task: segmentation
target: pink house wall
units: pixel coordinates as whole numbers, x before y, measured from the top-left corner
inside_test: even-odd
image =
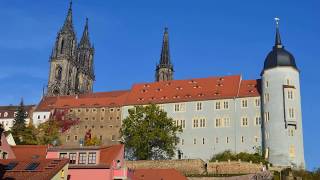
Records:
[[[70,180],[110,180],[114,179],[112,177],[111,170],[109,169],[69,169],[68,172],[69,170],[68,174],[70,175]]]
[[[8,153],[8,157],[6,158],[10,159],[14,159],[16,158],[13,151],[12,150],[11,146],[9,145],[4,134],[2,134],[1,136],[0,134],[1,138],[1,142],[0,151]],[[2,158],[1,156],[0,159]]]

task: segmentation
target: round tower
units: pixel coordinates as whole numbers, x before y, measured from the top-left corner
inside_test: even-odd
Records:
[[[301,105],[300,90],[299,71],[296,65],[294,56],[284,48],[281,42],[279,27],[279,19],[276,17],[276,33],[275,44],[272,50],[266,57],[263,70],[261,74],[262,78],[262,99],[263,103],[262,108],[263,124],[262,128],[264,153],[267,160],[275,166],[290,166],[296,168],[305,168],[303,141],[302,122]]]

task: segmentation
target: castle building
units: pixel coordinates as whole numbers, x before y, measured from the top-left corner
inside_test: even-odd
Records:
[[[144,105],[152,103],[158,104],[174,121],[176,125],[182,126],[183,132],[179,135],[180,141],[177,146],[176,158],[200,158],[207,160],[216,154],[228,150],[238,153],[243,152],[253,153],[262,150],[267,160],[276,166],[289,166],[297,168],[305,168],[305,163],[304,158],[300,91],[299,74],[293,55],[286,50],[281,42],[278,22],[277,20],[276,37],[275,44],[271,52],[267,55],[261,75],[262,79],[250,80],[243,80],[240,75],[182,80],[173,80],[148,83],[134,84],[127,97],[126,104],[122,110],[122,118],[128,117],[128,110],[136,105]]]
[[[56,40],[50,59],[50,68],[48,84],[46,96],[51,96],[70,95],[87,93],[92,92],[93,88],[93,83],[95,79],[94,70],[93,60],[94,56],[94,48],[90,42],[88,26],[88,19],[86,19],[86,23],[84,29],[82,37],[79,44],[77,44],[77,40],[73,25],[72,14],[72,2],[70,2],[70,6],[64,23],[62,27],[58,33]]]
[[[160,60],[156,67],[155,82],[134,84],[130,90],[110,92],[91,93],[94,79],[93,59],[94,49],[90,42],[87,20],[81,40],[78,46],[72,23],[72,10],[70,5],[67,17],[63,26],[58,35],[52,54],[50,62],[50,73],[47,96],[43,98],[33,114],[34,122],[40,123],[46,121],[52,114],[52,110],[63,109],[68,111],[68,117],[79,119],[79,124],[75,125],[61,135],[62,145],[79,145],[80,138],[84,138],[86,132],[90,130],[93,136],[97,136],[106,145],[119,143],[121,138],[119,132],[122,120],[128,116],[128,109],[138,105],[156,104],[170,116],[176,125],[182,127],[183,132],[179,134],[180,141],[177,145],[176,159],[191,158],[200,158],[208,161],[213,155],[228,150],[238,153],[243,152],[253,153],[261,150],[268,161],[277,166],[289,166],[299,168],[305,168],[303,144],[301,105],[299,71],[292,54],[285,49],[281,41],[278,20],[276,26],[276,33],[275,44],[271,52],[267,55],[261,74],[261,79],[245,80],[240,75],[236,75],[180,80],[173,80],[174,69],[170,58],[168,29],[165,28],[163,38]]]

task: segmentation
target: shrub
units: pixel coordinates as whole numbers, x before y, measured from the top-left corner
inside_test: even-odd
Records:
[[[226,161],[230,160],[232,161],[236,161],[240,159],[242,161],[248,162],[252,161],[254,163],[258,163],[263,162],[261,163],[265,164],[269,163],[258,153],[250,154],[251,153],[242,152],[237,154],[232,152],[229,150],[228,150],[221,153],[219,153],[215,155],[211,158],[210,162],[213,162],[217,160],[220,161]]]

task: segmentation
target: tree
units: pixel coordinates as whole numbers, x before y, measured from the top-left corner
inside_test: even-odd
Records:
[[[174,154],[175,146],[179,139],[176,133],[182,132],[182,128],[179,126],[175,126],[172,118],[167,117],[167,113],[161,110],[157,105],[152,104],[145,106],[136,106],[133,108],[128,110],[129,116],[123,120],[123,123],[120,131],[123,137],[126,148],[127,154],[129,159],[145,160],[150,159],[168,159],[172,158]]]
[[[37,143],[35,133],[35,129],[32,125],[26,126],[26,122],[27,114],[24,108],[23,100],[21,100],[20,105],[17,110],[16,115],[14,119],[14,123],[12,129],[11,127],[11,132],[16,143],[17,144],[35,144]]]
[[[57,122],[58,121],[52,120],[54,119],[49,119],[49,120],[45,122],[40,124],[38,127],[38,140],[39,144],[45,145],[49,144],[58,145],[60,144],[59,137],[59,126]]]

